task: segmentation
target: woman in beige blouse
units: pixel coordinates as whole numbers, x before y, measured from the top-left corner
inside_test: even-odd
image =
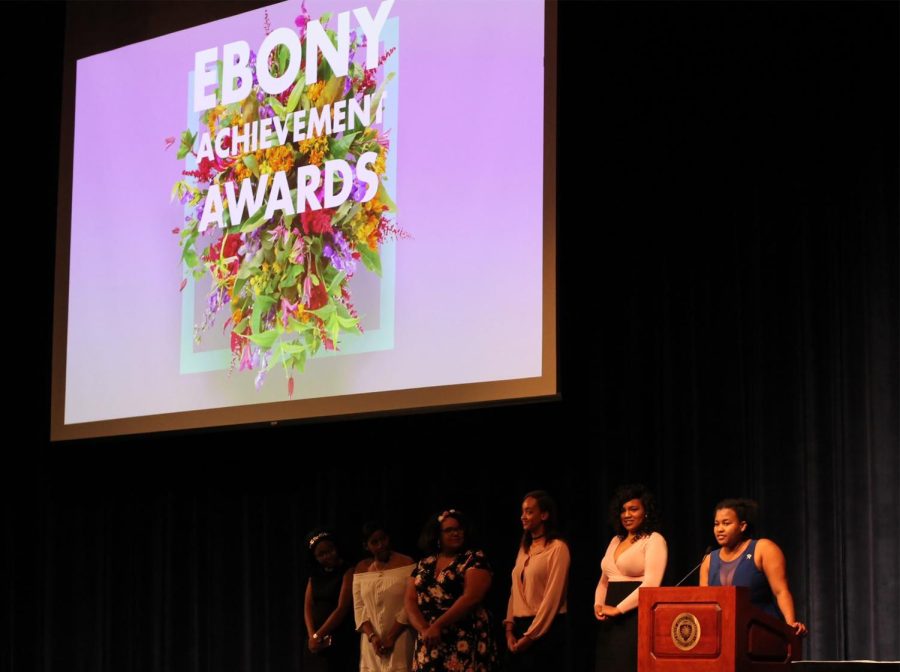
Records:
[[[545,491],[534,491],[527,494],[523,500],[521,517],[523,535],[512,576],[512,585],[505,624],[507,646],[511,654],[509,669],[514,672],[535,670],[540,671],[558,669],[564,644],[564,618],[566,611],[566,595],[570,556],[567,544],[559,536],[555,501]]]
[[[361,633],[360,672],[408,672],[412,662],[414,639],[414,633],[410,630],[404,604],[407,582],[415,566],[414,561],[409,556],[393,551],[389,537],[382,524],[368,523],[363,527],[364,548],[373,556],[357,564],[353,580],[354,613],[357,629]]]
[[[637,622],[638,589],[642,587],[655,587],[661,585],[667,562],[667,544],[658,530],[658,521],[653,495],[642,485],[621,486],[616,492],[610,505],[610,521],[617,533],[612,539],[601,562],[601,576],[595,592],[594,611],[600,625],[598,632],[596,654],[596,672],[637,672]]]

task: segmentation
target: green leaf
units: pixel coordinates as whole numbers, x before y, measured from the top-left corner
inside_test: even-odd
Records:
[[[378,198],[382,204],[387,206],[389,212],[397,213],[397,209],[396,205],[388,194],[383,183],[380,179],[377,194]]]
[[[307,311],[318,317],[324,321],[327,321],[329,317],[335,313],[336,309],[334,303],[329,303],[319,309],[315,310]]]
[[[340,139],[333,139],[329,141],[330,146],[329,151],[332,157],[335,158],[343,159],[347,153],[353,141],[360,132],[354,132],[352,133],[346,134]],[[349,201],[349,200],[344,203],[345,206]]]
[[[249,233],[260,227],[266,220],[264,218],[265,208],[261,206],[242,226],[240,230],[241,233]]]
[[[291,264],[287,272],[283,275],[280,286],[283,287],[287,287],[296,283],[297,278],[304,268],[300,265],[296,264]]]
[[[314,286],[318,287],[320,283],[318,276],[314,273],[313,273],[309,276],[311,281]]]
[[[188,129],[182,133],[180,145],[177,155],[178,160],[184,159],[191,151],[197,134],[192,134]]]
[[[251,170],[255,177],[259,178],[259,168],[255,156],[251,153],[247,153],[242,159],[245,166]]]
[[[289,323],[291,330],[299,334],[305,331],[309,331],[315,328],[313,324],[309,322],[303,322],[299,320],[292,318],[289,318]]]
[[[278,331],[273,329],[259,334],[253,334],[248,337],[254,343],[267,350],[271,348],[278,336]]]
[[[357,249],[366,268],[374,272],[379,276],[381,276],[382,272],[379,253],[371,249],[367,244],[363,243]]]
[[[345,216],[349,211],[354,203],[350,198],[341,204],[333,216],[332,219],[333,224],[339,223]]]
[[[262,316],[275,304],[275,299],[266,295],[260,295],[255,298],[251,318],[251,329],[254,334],[258,334],[260,330],[260,324]]]
[[[301,353],[306,353],[308,346],[304,344],[292,343],[286,343],[282,345],[282,351],[290,355],[295,355]]]
[[[321,93],[319,100],[317,102],[319,106],[332,103],[337,99],[338,99],[343,91],[345,77],[331,77],[327,82]],[[330,71],[327,76],[330,76]]]
[[[279,76],[285,72],[288,59],[289,53],[288,49],[283,45],[279,45],[277,52],[277,57],[279,69],[278,74]]]
[[[327,290],[328,294],[333,295],[337,286],[342,282],[346,274],[343,271],[338,273],[335,276],[328,285]]]
[[[333,343],[337,345],[339,339],[340,331],[340,327],[339,320],[335,314],[328,322],[327,326],[327,330]]]
[[[181,243],[184,248],[191,248],[197,240],[199,234],[197,230],[193,228],[189,229],[182,230],[182,243]]]
[[[282,362],[283,357],[282,353],[283,349],[283,345],[281,341],[277,341],[273,349],[271,350],[269,362],[267,366],[266,371],[271,370],[276,365]]]
[[[196,253],[191,247],[185,247],[183,254],[183,258],[186,264],[190,268],[196,268],[200,263]]]
[[[304,349],[304,351],[296,354],[291,357],[291,360],[295,368],[302,373],[304,370],[307,357],[307,353]]]
[[[352,329],[357,326],[358,320],[357,318],[346,318],[337,316],[337,320],[340,326],[346,329]]]
[[[265,99],[265,104],[271,107],[278,117],[284,120],[285,116],[285,107],[277,98],[269,97]]]
[[[238,279],[244,278],[245,279],[256,273],[264,260],[264,253],[262,250],[258,250],[254,256],[250,261],[243,264],[237,275]]]
[[[305,73],[301,70],[294,87],[289,97],[286,109],[287,114],[294,112],[305,90]]]

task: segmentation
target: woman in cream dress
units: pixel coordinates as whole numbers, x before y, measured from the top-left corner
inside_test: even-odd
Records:
[[[363,527],[364,546],[372,554],[372,558],[363,560],[357,565],[353,579],[354,614],[357,630],[361,633],[360,646],[360,672],[409,672],[412,663],[415,634],[410,628],[404,606],[404,598],[409,578],[415,565],[411,557],[392,551],[390,544],[390,539],[383,525],[369,523]]]

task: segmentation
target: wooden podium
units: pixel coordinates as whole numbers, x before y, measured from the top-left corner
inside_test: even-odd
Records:
[[[780,672],[789,670],[791,661],[801,657],[800,640],[785,623],[751,605],[748,589],[735,587],[662,587],[639,589],[638,672]]]

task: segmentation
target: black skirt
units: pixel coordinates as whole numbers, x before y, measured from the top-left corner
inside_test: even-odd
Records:
[[[637,672],[638,609],[633,609],[621,615],[598,622],[598,628],[596,644],[596,672]],[[628,581],[616,582],[610,581],[607,586],[606,605],[615,606],[642,584],[638,581]]]

